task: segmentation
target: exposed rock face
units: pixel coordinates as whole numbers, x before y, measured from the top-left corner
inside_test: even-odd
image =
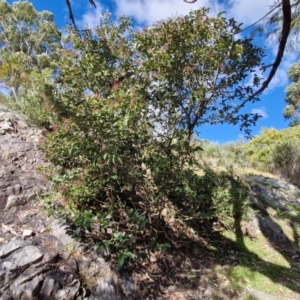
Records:
[[[262,198],[260,202],[264,200],[264,205],[270,206],[287,212],[290,211],[289,205],[299,207],[300,205],[300,190],[293,185],[281,180],[269,178],[267,178],[260,176],[251,176],[250,179],[253,183],[252,184],[252,191],[253,191]]]
[[[262,176],[251,176],[246,179],[250,186],[250,190],[251,194],[250,198],[252,205],[258,209],[257,213],[250,222],[244,223],[242,225],[242,229],[244,234],[254,237],[259,234],[263,233],[265,235],[271,240],[275,240],[283,244],[291,244],[290,240],[277,223],[273,221],[273,217],[279,214],[289,216],[291,220],[298,217],[297,211],[300,207],[300,189],[299,189],[293,185],[281,180],[272,178],[266,178]],[[290,227],[292,223],[288,222],[285,227]],[[294,231],[297,229],[293,228],[290,230]],[[299,233],[294,232],[298,235]]]
[[[35,203],[36,198],[41,192],[49,188],[47,181],[36,169],[40,167],[46,168],[50,166],[41,152],[37,148],[37,144],[43,137],[43,132],[27,125],[18,114],[12,113],[0,105],[0,225],[0,300],[51,299],[51,300],[96,299],[114,300],[122,299],[122,281],[104,260],[94,251],[90,251],[86,246],[75,241],[69,233],[69,225],[55,219],[46,217]],[[124,283],[132,288],[129,298],[135,300],[134,284]]]

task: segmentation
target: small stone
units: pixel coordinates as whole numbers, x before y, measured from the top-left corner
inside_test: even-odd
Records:
[[[20,184],[16,184],[14,187],[14,189],[16,196],[18,193],[19,195],[22,189],[21,185]]]
[[[166,288],[166,293],[174,293],[176,290],[176,286],[172,285]]]
[[[203,295],[205,298],[210,298],[212,296],[212,292],[210,290],[206,290]]]
[[[34,231],[30,229],[24,229],[23,232],[22,236],[25,237],[27,237],[34,236]]]
[[[9,196],[14,194],[14,187],[11,186],[7,188],[6,191],[6,195]]]
[[[5,208],[8,209],[14,206],[17,206],[20,202],[20,201],[18,197],[14,195],[10,195],[7,200],[7,203]]]
[[[27,198],[27,201],[29,201],[33,200],[36,196],[36,194],[35,193],[31,193]]]

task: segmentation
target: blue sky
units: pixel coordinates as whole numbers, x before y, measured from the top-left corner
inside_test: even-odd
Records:
[[[169,17],[181,15],[187,13],[192,9],[196,9],[203,6],[210,7],[210,14],[214,15],[220,12],[225,11],[227,17],[233,17],[245,27],[255,22],[268,12],[273,1],[268,0],[199,0],[193,4],[188,4],[181,0],[108,0],[96,1],[97,6],[96,10],[92,7],[87,0],[72,0],[74,13],[79,27],[83,27],[87,24],[91,27],[96,26],[99,22],[99,18],[103,12],[110,12],[115,15],[125,15],[133,18],[138,28],[142,28],[150,26],[156,21]],[[288,122],[283,119],[282,111],[285,106],[285,89],[288,84],[286,73],[288,69],[298,59],[294,53],[285,53],[283,61],[275,77],[269,87],[260,98],[262,100],[253,104],[248,104],[243,112],[251,112],[260,114],[262,117],[252,129],[252,135],[260,134],[261,127],[272,127],[278,129],[283,129],[288,126]],[[238,127],[227,125],[218,125],[214,126],[205,126],[199,129],[201,139],[206,139],[223,143],[236,140],[243,134]],[[64,0],[31,0],[37,11],[48,10],[54,14],[57,25],[61,28],[69,21],[67,7]],[[267,40],[263,43],[267,48],[267,52],[269,63],[275,56],[277,49],[277,44],[273,41]],[[12,4],[15,1],[9,0],[8,3]]]

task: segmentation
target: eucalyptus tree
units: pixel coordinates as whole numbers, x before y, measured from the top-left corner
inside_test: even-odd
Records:
[[[286,119],[291,120],[290,126],[293,126],[300,125],[300,62],[298,62],[292,66],[291,67],[288,72],[288,76],[291,82],[289,86],[286,89],[286,96],[285,100],[287,104],[286,108],[284,109],[283,114]]]
[[[27,1],[14,2],[11,7],[5,0],[0,0],[0,79],[2,87],[8,90],[11,97],[17,104],[20,91],[32,82],[32,76],[39,77],[46,69],[48,74],[54,72],[59,55],[57,51],[60,47],[61,34],[54,22],[53,14],[47,11],[37,12],[31,3]]]

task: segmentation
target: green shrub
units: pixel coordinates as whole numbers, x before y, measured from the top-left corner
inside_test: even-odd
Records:
[[[168,247],[170,233],[174,236],[180,231],[174,229],[174,222],[182,229],[180,234],[187,235],[183,226],[187,220],[194,226],[201,220],[219,220],[228,225],[238,210],[243,211],[246,195],[240,183],[229,177],[215,175],[212,171],[199,178],[194,171],[195,162],[194,153],[200,148],[192,145],[191,139],[196,127],[206,123],[223,122],[242,123],[246,128],[252,117],[248,115],[236,117],[236,105],[227,99],[235,99],[237,103],[243,102],[246,95],[251,93],[249,86],[243,86],[245,75],[259,65],[263,52],[247,39],[235,40],[234,35],[239,26],[232,20],[227,21],[220,15],[215,18],[208,18],[206,9],[192,12],[184,18],[170,19],[151,29],[135,34],[128,19],[124,18],[114,24],[108,16],[104,16],[98,28],[94,31],[87,29],[82,32],[81,38],[71,31],[68,38],[75,50],[64,53],[61,63],[61,71],[52,95],[54,99],[52,109],[57,112],[57,121],[44,146],[47,156],[54,164],[62,167],[66,173],[54,178],[54,184],[64,197],[65,204],[61,212],[78,225],[77,234],[91,230],[101,247],[109,251],[117,252],[122,265],[125,259],[147,253],[148,249],[165,251]],[[216,68],[221,68],[217,74],[220,78],[216,79]],[[208,83],[216,82],[213,87]]]
[[[272,128],[268,129],[264,128],[261,134],[252,138],[249,142],[242,145],[237,148],[244,153],[245,160],[249,161],[252,166],[260,170],[265,171],[274,172],[274,165],[273,156],[277,153],[276,147],[287,142],[292,140],[297,144],[300,140],[300,134],[299,125],[294,127],[290,128],[279,131]]]
[[[273,165],[273,170],[278,173],[287,180],[299,186],[300,184],[300,140],[286,140],[288,141],[283,141],[275,145],[271,157],[271,162]]]

